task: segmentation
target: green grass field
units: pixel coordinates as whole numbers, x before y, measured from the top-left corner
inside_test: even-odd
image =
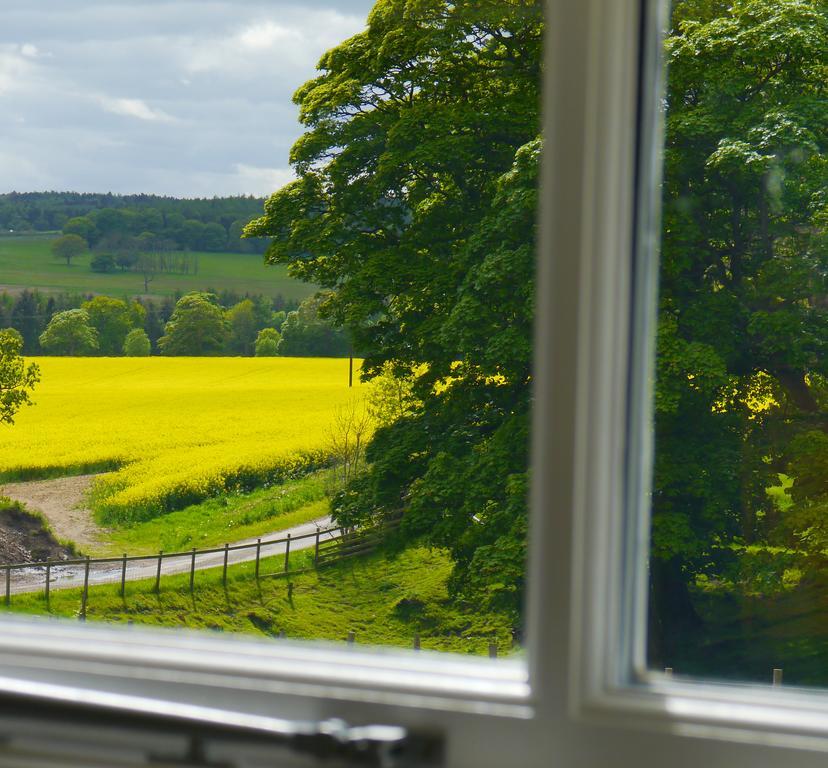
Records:
[[[77,259],[70,265],[53,257],[50,247],[55,235],[21,237],[0,236],[0,290],[18,291],[25,288],[56,292],[60,291],[103,294],[115,297],[128,297],[144,295],[144,282],[141,274],[120,272],[109,274],[91,272],[89,265],[91,256],[87,254]],[[158,274],[150,284],[147,296],[158,298],[195,290],[229,290],[238,293],[262,294],[273,297],[279,295],[289,300],[300,300],[314,293],[315,287],[289,278],[284,266],[265,266],[262,255],[230,253],[198,253],[199,274],[193,275]]]
[[[287,638],[342,641],[353,631],[358,644],[412,647],[414,635],[420,635],[422,648],[463,653],[486,654],[489,642],[497,642],[500,656],[512,652],[512,635],[504,618],[483,613],[475,605],[463,606],[450,600],[446,586],[451,566],[448,557],[440,551],[412,547],[393,557],[383,552],[340,562],[319,571],[310,571],[285,578],[265,577],[256,582],[252,562],[229,567],[227,588],[221,584],[221,568],[197,572],[194,593],[189,592],[189,575],[163,577],[159,594],[153,593],[154,580],[129,582],[123,599],[116,584],[89,588],[87,620],[213,630],[274,637],[283,631]],[[11,610],[24,613],[70,617],[78,617],[81,601],[80,589],[53,590],[48,606],[42,593],[12,596]],[[299,553],[290,560],[297,568],[310,562],[311,553]],[[262,560],[262,573],[274,571]]]

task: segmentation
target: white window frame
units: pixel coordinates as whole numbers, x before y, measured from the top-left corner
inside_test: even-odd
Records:
[[[682,682],[648,674],[643,665],[645,509],[649,453],[647,434],[649,349],[645,333],[651,318],[652,270],[632,274],[651,256],[655,164],[647,150],[657,144],[658,68],[655,63],[658,0],[548,0],[549,27],[545,87],[546,143],[542,191],[533,465],[527,661],[472,659],[447,655],[249,640],[182,632],[141,630],[4,617],[0,623],[0,737],[13,736],[11,746],[0,743],[0,764],[9,764],[16,744],[56,745],[72,765],[70,742],[94,742],[109,753],[140,752],[143,737],[132,728],[146,713],[202,724],[206,730],[231,725],[266,731],[279,725],[276,718],[318,720],[338,717],[357,725],[385,722],[445,737],[446,764],[458,768],[516,766],[624,766],[650,768],[710,765],[823,766],[828,745],[828,698],[800,691]],[[114,714],[123,731],[114,739],[91,714],[85,726],[44,729],[41,716],[77,710]]]

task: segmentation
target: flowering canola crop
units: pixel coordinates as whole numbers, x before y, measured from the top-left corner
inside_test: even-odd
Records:
[[[227,490],[246,489],[285,478],[326,462],[329,452],[329,432],[336,410],[353,398],[358,389],[348,389],[348,360],[309,358],[39,358],[43,378],[34,394],[35,405],[18,413],[15,425],[0,432],[0,480],[22,479],[107,470],[92,486],[92,504],[102,522],[126,522],[150,518]]]

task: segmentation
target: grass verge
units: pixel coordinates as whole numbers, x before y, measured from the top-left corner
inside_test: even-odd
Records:
[[[180,551],[194,547],[206,548],[282,530],[325,516],[330,511],[326,491],[330,480],[331,470],[322,470],[293,481],[244,494],[226,494],[150,520],[110,531],[105,542],[89,551],[90,555],[96,556],[128,554],[133,555],[157,553],[159,549],[166,551]]]
[[[283,631],[288,638],[342,641],[353,631],[357,643],[411,648],[415,634],[420,636],[422,648],[473,654],[487,654],[489,642],[497,642],[499,655],[512,652],[511,631],[505,618],[481,613],[473,606],[459,605],[449,597],[446,584],[452,566],[445,552],[414,547],[392,556],[380,551],[364,557],[345,560],[321,570],[295,574],[287,578],[262,577],[257,583],[252,562],[229,567],[227,587],[222,586],[220,568],[196,572],[195,592],[189,593],[189,575],[164,576],[159,594],[153,592],[154,580],[128,582],[124,598],[120,597],[118,585],[93,587],[89,590],[87,620],[200,629],[274,637]],[[12,596],[11,611],[25,613],[77,618],[82,598],[79,589],[53,590],[48,607],[42,593]],[[309,565],[313,554],[304,551],[291,558],[291,566]],[[262,561],[262,574],[273,572],[283,560],[279,557]]]

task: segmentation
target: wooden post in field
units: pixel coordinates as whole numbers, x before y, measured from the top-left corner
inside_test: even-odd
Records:
[[[257,581],[259,580],[260,564],[261,542],[261,538],[258,538],[256,548],[255,571],[255,577]]]
[[[7,565],[6,570],[5,597],[5,602],[6,606],[10,606],[10,595],[11,567]]]
[[[163,550],[160,550],[158,557],[156,577],[155,590],[156,594],[160,592],[160,580],[162,565]]]
[[[291,538],[291,534],[289,533],[287,534],[285,555],[284,570],[286,574],[289,569],[289,561]]]
[[[772,686],[781,686],[783,682],[783,669],[779,668],[773,668],[772,675]]]
[[[349,631],[347,637],[346,641],[349,645],[353,645],[355,641],[355,634],[353,631]]]
[[[421,646],[420,641],[420,637],[419,633],[414,635],[413,647],[415,651],[419,651]]]
[[[123,555],[122,562],[121,579],[120,596],[123,598],[125,595],[125,587],[127,564],[127,555],[125,552]]]
[[[51,561],[47,558],[46,565],[45,594],[45,600],[48,607],[50,598],[50,583],[51,565]]]
[[[316,528],[315,544],[314,561],[314,567],[318,566],[319,555],[320,537],[320,529],[318,525]]]
[[[85,563],[84,580],[82,595],[81,617],[82,621],[86,619],[88,595],[89,569],[90,569],[90,558],[87,554]]]
[[[190,584],[190,588],[191,594],[194,590],[194,580],[195,570],[196,552],[196,548],[192,549],[191,561]]]
[[[497,658],[497,644],[491,641],[488,646],[488,652],[489,658]]]
[[[223,586],[226,586],[227,580],[228,557],[229,551],[229,543],[225,543],[224,548],[223,573],[222,580]]]

